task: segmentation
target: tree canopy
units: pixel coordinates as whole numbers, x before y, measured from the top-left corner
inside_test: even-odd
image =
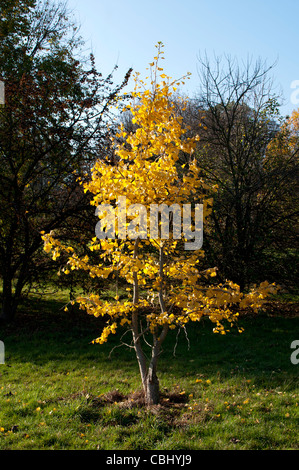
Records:
[[[5,106],[0,109],[0,266],[3,283],[2,319],[13,319],[24,286],[35,275],[42,271],[40,230],[68,226],[72,217],[72,224],[87,206],[87,200],[76,179],[88,174],[91,164],[107,142],[110,107],[116,103],[118,95],[127,82],[130,71],[120,86],[113,86],[111,74],[105,78],[97,71],[94,56],[84,57],[80,47],[83,43],[65,5],[48,1],[5,1],[1,3],[0,41],[0,78],[5,84]]]
[[[171,97],[177,86],[185,80],[173,80],[164,73],[159,61],[163,53],[163,43],[158,43],[156,56],[150,64],[149,85],[135,73],[135,87],[129,107],[136,129],[128,134],[121,124],[115,145],[116,162],[112,166],[109,160],[98,160],[92,169],[90,181],[84,184],[85,190],[94,195],[91,204],[97,207],[97,214],[102,222],[100,235],[93,238],[89,246],[90,250],[98,253],[98,263],[91,263],[88,254],[80,258],[71,246],[64,245],[53,232],[43,235],[44,247],[56,259],[63,253],[70,253],[64,270],[66,274],[71,270],[84,270],[88,275],[112,279],[116,275],[125,281],[129,291],[132,287],[132,299],[121,301],[117,295],[114,302],[104,301],[98,293],[78,297],[77,302],[91,315],[107,318],[107,323],[101,335],[95,342],[103,343],[120,326],[127,325],[132,334],[131,346],[135,349],[147,402],[153,404],[159,401],[159,384],[156,371],[161,348],[169,329],[184,328],[187,323],[200,321],[206,315],[214,325],[214,332],[225,334],[238,318],[238,307],[249,306],[257,310],[269,292],[275,292],[275,286],[265,282],[243,294],[238,285],[228,280],[223,283],[214,282],[217,276],[216,268],[202,269],[201,263],[204,253],[196,243],[190,248],[185,245],[201,230],[198,200],[203,206],[203,221],[209,216],[211,209],[210,188],[199,174],[200,170],[194,153],[197,137],[187,138],[181,117],[177,115]],[[153,208],[166,207],[172,211],[172,228],[163,236],[163,211],[154,231],[150,213]],[[179,171],[177,164],[181,151],[189,157],[183,173]],[[142,339],[151,347],[151,358],[148,364],[142,346]],[[176,208],[183,211],[183,219],[175,219]],[[113,212],[117,210],[117,225],[114,220]],[[147,223],[142,224],[142,216]],[[153,338],[150,344],[149,334]],[[170,226],[170,218],[166,221]]]

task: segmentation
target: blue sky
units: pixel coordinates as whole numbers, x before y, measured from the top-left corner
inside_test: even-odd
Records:
[[[130,66],[145,76],[148,63],[152,61],[156,50],[154,46],[159,41],[164,42],[165,58],[163,65],[166,73],[175,78],[191,71],[192,75],[182,91],[190,96],[198,92],[199,82],[197,70],[199,53],[206,53],[212,59],[214,55],[229,54],[236,57],[239,61],[246,60],[248,56],[255,60],[259,58],[266,60],[268,65],[278,61],[272,73],[275,85],[282,90],[285,102],[281,110],[282,114],[288,114],[299,107],[299,100],[294,102],[294,92],[299,99],[299,94],[295,92],[299,84],[299,0],[148,0],[68,0],[68,4],[81,25],[81,34],[95,54],[98,69],[107,75],[117,62],[119,68],[114,80],[118,84]],[[291,83],[297,81],[295,90],[291,88]]]

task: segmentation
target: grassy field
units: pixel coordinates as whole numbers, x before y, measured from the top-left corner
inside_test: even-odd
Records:
[[[291,342],[299,337],[299,318],[293,306],[273,308],[257,316],[243,316],[239,322],[246,330],[241,334],[233,331],[225,336],[213,334],[211,324],[207,321],[188,328],[188,342],[183,331],[180,335],[175,358],[173,354],[176,332],[172,332],[167,339],[159,364],[162,396],[160,405],[148,409],[143,406],[138,368],[133,352],[123,347],[114,349],[109,359],[110,350],[119,343],[119,335],[112,336],[112,341],[104,345],[94,345],[90,342],[98,336],[101,326],[100,320],[88,317],[84,312],[63,312],[64,299],[62,294],[43,299],[26,299],[19,312],[16,325],[1,327],[0,338],[5,343],[5,364],[0,365],[0,450],[35,449],[98,450],[217,450],[270,450],[298,449],[298,366],[291,363]]]

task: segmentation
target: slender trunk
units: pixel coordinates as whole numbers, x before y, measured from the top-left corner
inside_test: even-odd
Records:
[[[160,281],[159,298],[159,302],[162,314],[166,312],[166,309],[163,294],[163,278],[164,274],[163,273],[164,259],[164,255],[163,246],[160,246],[159,255],[159,271]]]
[[[134,269],[133,274],[133,302],[137,307],[137,305],[139,301],[139,294],[138,275],[137,273]],[[135,241],[134,250],[133,259],[137,259],[138,255],[138,251],[139,239],[138,237]]]
[[[157,375],[157,364],[161,351],[161,346],[166,337],[168,330],[168,326],[167,324],[163,326],[161,334],[159,338],[154,334],[153,336],[154,342],[152,349],[152,355],[148,370],[147,376],[145,393],[146,397],[146,401],[148,405],[154,405],[159,403],[160,390],[159,389],[159,381]],[[160,306],[162,314],[166,312],[165,302],[163,295],[163,275],[164,257],[163,246],[160,246],[159,255],[159,274],[160,278],[159,301]]]
[[[146,388],[147,372],[146,359],[142,349],[142,347],[140,343],[140,339],[138,323],[138,313],[139,312],[135,311],[132,316],[132,330],[134,347],[139,367],[141,377],[144,390],[145,392]]]
[[[160,390],[159,381],[156,373],[157,367],[157,362],[159,354],[159,346],[157,341],[156,343],[156,338],[154,338],[155,343],[152,349],[152,357],[150,362],[146,379],[145,389],[145,393],[146,401],[147,405],[155,405],[159,403],[160,394]]]
[[[133,302],[136,308],[132,315],[132,327],[133,341],[136,355],[138,363],[144,390],[145,390],[146,386],[147,369],[146,364],[146,359],[141,346],[140,341],[139,329],[138,320],[138,309],[137,311],[139,300],[139,292],[138,277],[137,272],[133,271],[133,279],[134,283],[133,288]],[[137,259],[138,254],[138,250],[139,238],[135,239],[134,253],[133,258]]]
[[[161,346],[166,337],[168,330],[168,325],[164,325],[160,337],[155,334],[153,336],[154,342],[152,348],[152,356],[148,367],[147,369],[146,359],[141,346],[140,339],[143,333],[139,331],[138,316],[139,290],[137,271],[133,273],[134,288],[133,293],[133,302],[136,308],[132,315],[132,329],[134,346],[138,363],[143,386],[146,404],[149,406],[158,404],[160,395],[159,390],[159,381],[157,375],[157,362],[161,352]],[[161,310],[164,314],[166,310],[163,295],[163,266],[164,262],[163,255],[163,246],[160,249],[160,269],[161,285],[159,293],[159,301]],[[138,255],[138,249],[139,239],[136,238],[134,250],[134,259],[137,259]]]
[[[162,344],[165,339],[168,332],[168,325],[164,325],[162,332],[159,338],[156,338],[156,335],[154,335],[154,344],[152,348],[152,355],[147,374],[146,381],[145,393],[146,401],[147,405],[155,405],[159,403],[160,395],[159,381],[156,373],[157,369],[157,363],[161,352],[161,348]]]
[[[17,277],[12,274],[16,271],[10,268],[7,268],[8,262],[6,266],[7,269],[3,272],[2,276],[3,282],[2,305],[0,317],[0,320],[4,322],[9,322],[13,321],[19,305],[21,298],[23,288],[25,284],[26,275],[25,275],[28,264],[26,258],[22,264]],[[15,281],[15,285],[13,290],[13,280]]]
[[[0,319],[4,322],[9,322],[13,321],[16,312],[18,301],[18,300],[14,295],[13,297],[12,288],[12,279],[8,276],[4,274],[3,279],[2,307]]]

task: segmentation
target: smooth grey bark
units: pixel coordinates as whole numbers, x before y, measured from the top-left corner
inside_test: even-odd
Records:
[[[147,363],[140,341],[140,338],[144,332],[139,332],[138,317],[139,289],[137,272],[134,271],[133,276],[134,283],[133,292],[133,302],[136,306],[136,310],[133,312],[132,319],[132,326],[133,342],[141,376],[145,397],[145,401],[148,406],[159,404],[160,392],[159,381],[157,375],[157,364],[161,351],[161,346],[166,337],[168,330],[168,325],[164,325],[160,336],[158,338],[156,334],[153,335],[152,353],[148,368]],[[160,249],[160,269],[161,285],[159,293],[159,302],[162,313],[166,312],[163,294],[163,251],[162,246]],[[134,259],[137,259],[139,241],[138,237],[135,241],[134,254]]]

